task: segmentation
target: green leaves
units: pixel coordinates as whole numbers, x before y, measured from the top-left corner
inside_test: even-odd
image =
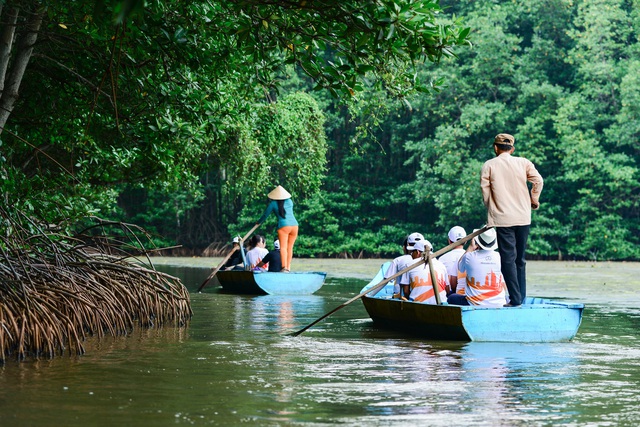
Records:
[[[224,234],[226,224],[255,220],[252,208],[262,209],[266,190],[283,183],[311,213],[308,225],[319,238],[301,237],[301,247],[310,254],[322,245],[322,254],[352,252],[363,239],[368,252],[406,229],[423,228],[440,238],[454,221],[473,228],[485,219],[476,179],[481,163],[492,156],[490,142],[496,133],[505,131],[516,135],[517,153],[533,160],[546,178],[541,208],[533,219],[544,239],[532,238],[532,254],[630,258],[634,246],[595,248],[596,236],[613,227],[612,239],[638,243],[640,100],[636,13],[627,3],[611,0],[566,2],[558,0],[456,2],[443,11],[438,1],[421,0],[278,2],[263,0],[212,0],[162,1],[116,0],[98,2],[100,13],[92,13],[93,2],[52,3],[16,105],[3,136],[0,169],[3,195],[27,209],[50,217],[112,209],[123,185],[145,193],[151,210],[135,215],[160,231],[192,225],[191,235],[206,235],[193,224]],[[206,204],[196,211],[203,190],[209,195]],[[315,99],[297,92],[301,88],[314,92]],[[319,193],[325,206],[310,202]]]
[[[436,236],[442,236],[456,222],[468,228],[478,227],[487,219],[478,182],[481,163],[494,156],[490,143],[498,132],[510,132],[516,137],[516,155],[531,159],[545,179],[541,209],[534,212],[529,254],[547,257],[605,259],[633,259],[638,257],[640,226],[637,214],[640,210],[640,136],[637,43],[629,39],[631,7],[618,1],[574,2],[532,0],[526,3],[484,1],[450,6],[474,29],[465,33],[468,41],[473,33],[473,50],[461,49],[457,61],[442,59],[437,65],[427,64],[420,68],[415,79],[418,91],[425,85],[432,97],[409,96],[405,107],[388,99],[380,92],[371,95],[370,104],[388,104],[374,116],[362,106],[349,110],[358,117],[354,121],[379,143],[379,147],[369,141],[360,141],[362,164],[349,170],[349,187],[360,188],[361,199],[373,192],[371,174],[357,174],[369,160],[376,158],[388,190],[379,197],[396,210],[383,223],[409,231],[408,209],[420,212],[420,227]],[[329,166],[336,171],[327,180],[329,185],[342,182],[345,162]],[[378,218],[384,209],[368,207],[368,216]],[[445,81],[435,94],[428,83]],[[606,236],[607,241],[596,246],[596,236]],[[349,131],[345,126],[333,134]]]
[[[437,15],[441,11],[437,2],[425,0],[416,1],[402,0],[379,3],[373,2],[349,1],[340,2],[320,1],[307,5],[280,3],[276,4],[255,0],[233,2],[228,6],[231,13],[241,17],[242,36],[238,39],[238,48],[248,53],[259,53],[263,64],[270,63],[264,58],[273,58],[277,52],[283,55],[282,61],[297,64],[317,82],[318,87],[327,88],[334,96],[351,97],[362,91],[363,85],[359,82],[370,72],[374,72],[378,78],[383,77],[390,88],[394,86],[396,95],[406,94],[413,90],[413,85],[403,74],[395,71],[413,67],[422,61],[436,61],[443,55],[452,55],[454,46],[467,44],[468,29],[462,28],[460,22],[447,25],[439,25]],[[269,72],[276,71],[279,64],[273,62]]]

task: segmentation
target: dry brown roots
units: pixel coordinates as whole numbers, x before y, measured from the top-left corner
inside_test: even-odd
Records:
[[[87,336],[126,335],[137,325],[144,327],[158,327],[166,324],[185,326],[192,314],[188,292],[178,278],[156,271],[148,256],[149,250],[144,249],[139,236],[148,237],[141,229],[127,224],[107,222],[94,218],[94,225],[73,236],[49,230],[22,214],[10,216],[4,209],[0,207],[0,364],[8,357],[52,357],[59,354],[84,354],[83,342]]]

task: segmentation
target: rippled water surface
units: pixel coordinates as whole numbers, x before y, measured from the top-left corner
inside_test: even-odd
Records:
[[[129,337],[87,342],[87,355],[7,364],[0,368],[0,426],[43,426],[256,425],[445,426],[548,425],[635,426],[640,424],[640,347],[637,339],[640,322],[640,264],[620,264],[598,268],[578,266],[565,278],[550,273],[552,263],[530,271],[530,294],[587,303],[579,335],[570,343],[536,344],[472,343],[427,341],[375,328],[358,300],[297,337],[286,336],[356,295],[368,279],[330,276],[317,295],[299,297],[241,296],[218,293],[214,286],[195,294],[208,269],[161,267],[180,276],[192,291],[194,318],[187,329],[137,330]]]

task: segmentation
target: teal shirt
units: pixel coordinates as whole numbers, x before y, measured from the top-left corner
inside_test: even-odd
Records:
[[[274,213],[278,219],[277,228],[281,228],[287,226],[297,226],[298,224],[293,212],[293,203],[291,199],[284,199],[284,205],[286,216],[285,218],[280,217],[278,213],[278,205],[276,200],[271,200],[263,214],[258,221],[258,223],[263,223],[271,213]]]

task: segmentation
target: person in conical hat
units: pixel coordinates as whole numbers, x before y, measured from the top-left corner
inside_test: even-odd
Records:
[[[269,216],[273,212],[276,216],[278,221],[277,226],[278,239],[280,244],[280,248],[282,267],[282,272],[289,272],[291,267],[291,263],[293,256],[293,247],[298,235],[298,223],[294,215],[292,197],[290,193],[279,185],[268,194],[269,202],[263,214],[255,224],[262,224]]]
[[[267,195],[269,199],[274,200],[282,200],[289,199],[291,198],[291,194],[282,187],[282,186],[279,185]]]

